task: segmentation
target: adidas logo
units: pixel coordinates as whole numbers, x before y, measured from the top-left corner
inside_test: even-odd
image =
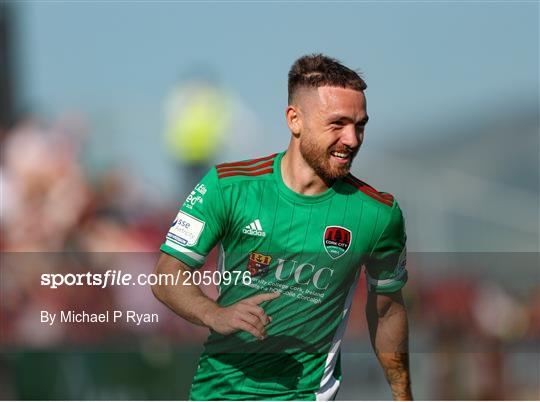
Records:
[[[244,228],[243,229],[243,233],[246,234],[254,236],[264,237],[267,235],[266,234],[263,230],[259,219],[256,219],[256,220],[252,222]]]

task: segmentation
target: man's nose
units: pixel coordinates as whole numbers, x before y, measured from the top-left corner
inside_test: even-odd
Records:
[[[360,144],[360,138],[359,134],[356,129],[355,125],[351,124],[347,126],[343,132],[343,135],[341,139],[342,143],[352,149],[356,149]]]

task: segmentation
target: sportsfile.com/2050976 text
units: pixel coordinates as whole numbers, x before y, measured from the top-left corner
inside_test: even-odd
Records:
[[[83,273],[42,273],[40,285],[54,289],[63,286],[97,286],[103,288],[110,286],[139,286],[168,285],[172,286],[185,285],[223,285],[238,284],[251,285],[251,274],[247,271],[203,271],[199,270],[179,271],[175,274],[158,273],[140,274],[134,276],[121,270],[108,270],[102,273],[89,272]]]

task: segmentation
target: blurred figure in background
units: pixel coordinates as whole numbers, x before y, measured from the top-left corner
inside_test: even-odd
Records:
[[[54,124],[48,124],[35,118],[29,118],[20,122],[9,132],[3,145],[3,165],[0,171],[3,202],[0,218],[2,225],[2,249],[12,251],[42,251],[63,250],[73,227],[77,225],[91,197],[91,192],[78,160],[82,137],[85,131],[84,122],[76,117],[62,119]]]
[[[231,120],[231,103],[228,95],[218,84],[211,74],[202,67],[189,79],[174,86],[165,101],[165,130],[164,134],[168,151],[177,164],[180,179],[182,183],[181,194],[188,194],[198,181],[209,169],[215,157],[220,150]]]

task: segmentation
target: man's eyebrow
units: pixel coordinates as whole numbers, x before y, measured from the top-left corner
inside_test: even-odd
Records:
[[[349,117],[338,114],[336,115],[334,115],[330,116],[328,120],[332,122],[339,121],[353,122],[353,120]],[[369,117],[367,114],[365,117],[356,123],[354,124],[364,125],[368,123]]]
[[[368,120],[369,120],[369,116],[367,114],[363,119],[358,122],[358,124],[364,125],[367,124]]]

